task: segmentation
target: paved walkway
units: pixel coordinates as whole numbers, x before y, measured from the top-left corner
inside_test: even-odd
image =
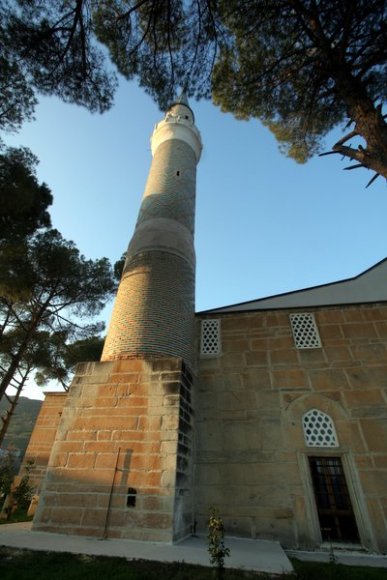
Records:
[[[183,561],[187,563],[209,566],[209,558],[207,550],[206,538],[202,536],[189,538],[178,544],[169,544],[123,540],[105,540],[76,536],[31,531],[31,521],[14,524],[0,525],[0,546],[4,546],[36,550],[66,552],[81,554],[123,557],[130,559],[141,559],[166,562]],[[293,557],[303,560],[329,562],[329,552],[289,550],[285,553],[278,542],[263,540],[254,540],[234,538],[226,538],[225,543],[230,549],[230,557],[226,559],[226,567],[257,571],[275,574],[288,573],[292,572],[292,567],[288,557]],[[387,568],[387,556],[335,549],[334,552],[337,562],[345,565]]]
[[[342,550],[344,549],[334,549],[334,555],[337,563],[353,566],[363,566],[370,567],[387,568],[387,555],[370,554],[365,552]],[[325,551],[324,552],[318,551],[299,551],[287,550],[286,552],[289,557],[293,557],[302,560],[306,561],[329,562],[329,552]]]
[[[209,566],[209,558],[205,537],[192,537],[178,544],[167,544],[114,539],[106,540],[41,532],[31,531],[31,523],[24,522],[15,524],[0,525],[0,545],[4,546],[36,550],[66,552],[82,554],[124,557],[130,559],[141,559],[166,562],[181,561],[188,563]],[[232,568],[259,571],[274,574],[289,573],[294,569],[279,543],[273,541],[226,538],[225,542],[230,551],[230,557],[226,559],[226,566]]]

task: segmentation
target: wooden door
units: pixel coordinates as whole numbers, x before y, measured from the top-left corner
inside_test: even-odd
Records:
[[[317,509],[322,537],[324,541],[332,541],[350,543],[359,543],[359,535],[350,497],[341,460],[339,457],[309,457],[309,461]]]

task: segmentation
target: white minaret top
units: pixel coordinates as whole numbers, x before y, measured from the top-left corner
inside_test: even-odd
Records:
[[[202,148],[202,143],[200,133],[194,123],[194,115],[188,103],[186,95],[183,91],[177,101],[170,106],[166,113],[164,120],[155,125],[154,131],[151,138],[151,145],[152,155],[154,155],[158,147],[164,142],[170,139],[179,139],[187,143],[193,150],[195,154],[197,163],[199,161]]]

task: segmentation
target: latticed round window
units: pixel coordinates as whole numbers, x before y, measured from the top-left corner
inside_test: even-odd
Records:
[[[310,447],[338,447],[338,441],[333,421],[328,415],[316,409],[312,409],[303,416],[303,427],[306,445]]]

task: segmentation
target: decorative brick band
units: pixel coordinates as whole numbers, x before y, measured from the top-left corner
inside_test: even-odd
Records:
[[[136,255],[127,267],[119,288],[101,361],[113,360],[128,355],[155,354],[181,357],[192,366],[193,354],[194,293],[194,268],[185,260],[176,255],[155,251]]]

